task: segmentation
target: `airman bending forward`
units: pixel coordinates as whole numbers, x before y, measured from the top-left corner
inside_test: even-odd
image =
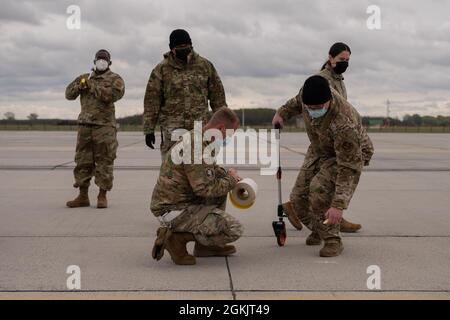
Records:
[[[303,164],[291,193],[289,206],[283,206],[286,211],[294,211],[299,217],[302,223],[312,231],[306,241],[306,245],[320,245],[323,239],[325,242],[324,246],[320,251],[320,256],[325,257],[337,256],[342,252],[343,246],[339,233],[343,212],[348,206],[358,184],[363,166],[368,164],[373,154],[373,146],[362,125],[360,116],[354,107],[332,88],[331,90],[327,80],[318,74],[307,79],[300,93],[288,102],[289,109],[297,108],[297,112],[303,116],[308,136],[311,143],[309,147]],[[279,110],[279,114],[285,119],[284,111],[288,107],[284,106]]]

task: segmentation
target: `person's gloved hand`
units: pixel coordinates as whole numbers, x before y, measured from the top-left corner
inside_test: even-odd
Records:
[[[88,90],[90,89],[91,85],[91,80],[89,79],[82,78],[84,79],[81,79],[79,84],[78,87],[79,91]]]
[[[153,133],[148,133],[150,134],[146,134],[145,138],[146,144],[149,148],[154,149],[155,138],[155,134]]]

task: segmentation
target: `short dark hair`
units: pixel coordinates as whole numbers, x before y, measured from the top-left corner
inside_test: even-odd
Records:
[[[235,112],[227,107],[222,107],[217,110],[214,113],[209,121],[210,124],[215,125],[216,125],[220,123],[224,123],[227,128],[231,128],[233,125],[238,124],[240,123],[239,119]]]

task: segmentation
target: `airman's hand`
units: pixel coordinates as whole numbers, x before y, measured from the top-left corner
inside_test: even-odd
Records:
[[[327,222],[328,225],[332,225],[337,224],[342,220],[343,212],[342,210],[332,207],[328,209],[328,210],[325,214],[325,215]]]
[[[228,170],[228,174],[232,176],[235,180],[239,182],[239,181],[243,179],[238,175],[237,170],[233,168],[231,168]]]
[[[150,134],[146,134],[145,139],[146,144],[149,148],[154,149],[155,139],[155,134],[153,133],[148,133]]]
[[[79,86],[79,90],[81,91],[90,89],[90,80],[88,79],[82,78],[80,81]]]
[[[272,123],[273,128],[275,128],[276,124],[279,124],[281,130],[284,126],[284,121],[282,117],[280,116],[278,112],[277,111],[273,118]]]

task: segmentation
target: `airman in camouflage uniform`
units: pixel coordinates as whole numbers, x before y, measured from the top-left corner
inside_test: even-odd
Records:
[[[240,223],[233,217],[225,211],[225,204],[228,192],[232,190],[240,179],[234,169],[226,170],[213,162],[198,161],[186,163],[172,160],[174,155],[179,153],[178,149],[184,142],[182,141],[172,147],[162,163],[158,180],[152,194],[151,207],[152,213],[159,218],[163,226],[158,229],[152,256],[159,261],[163,255],[164,249],[168,250],[174,263],[179,264],[195,264],[195,257],[224,256],[235,253],[235,247],[227,244],[235,241],[242,235],[243,229]],[[212,118],[203,129],[205,131],[212,128],[219,129],[225,138],[225,129],[237,129],[239,121],[235,114],[229,109],[225,107],[215,113]],[[191,139],[190,151],[194,160],[194,148],[194,130],[185,134],[187,139]],[[195,241],[194,256],[187,254],[186,245],[188,241]],[[211,143],[203,142],[203,151]],[[200,131],[200,140],[202,135]]]
[[[342,218],[342,211],[346,210],[357,186],[363,166],[368,165],[373,153],[373,146],[362,125],[360,114],[334,89],[330,90],[328,82],[323,77],[313,76],[306,80],[305,85],[298,95],[290,100],[277,111],[284,120],[295,114],[301,114],[305,122],[307,133],[311,143],[309,147],[303,164],[290,197],[290,208],[284,206],[285,211],[293,210],[299,217],[302,223],[314,232],[307,239],[307,245],[319,245],[325,239],[325,245],[319,254],[325,257],[338,255],[343,251],[343,247],[339,233],[339,223]],[[326,105],[329,104],[325,114],[314,118],[310,115],[311,105]],[[318,100],[319,103],[304,102]],[[329,220],[329,224],[324,224],[324,220]]]
[[[165,154],[176,141],[171,141],[171,133],[176,129],[193,130],[195,121],[206,121],[209,115],[208,108],[208,101],[213,111],[226,105],[225,92],[219,76],[213,64],[195,52],[192,48],[192,44],[189,34],[184,30],[179,29],[173,31],[170,36],[170,51],[164,54],[164,60],[153,69],[148,82],[144,99],[144,105],[143,124],[146,137],[146,143],[152,150],[155,142],[155,128],[158,122],[162,130],[161,154],[163,159]]]
[[[351,53],[349,46],[341,42],[337,42],[330,47],[329,54],[329,58],[318,74],[328,80],[330,87],[337,91],[346,101],[347,99],[347,93],[343,75],[347,68]],[[293,210],[291,205],[289,202],[284,204],[287,209],[289,221],[300,231],[302,228],[302,224]],[[360,224],[353,223],[343,218],[340,225],[340,232],[355,232],[362,228]],[[288,111],[286,109],[284,113],[287,119],[298,114],[295,101],[293,99],[293,104]],[[366,132],[365,128],[363,128],[364,132],[365,145],[372,147],[370,140]]]
[[[90,73],[82,74],[69,84],[66,89],[66,98],[73,101],[80,95],[81,111],[77,120],[79,124],[75,159],[76,165],[74,172],[75,182],[74,187],[80,188],[80,195],[72,201],[67,202],[67,207],[78,207],[89,206],[88,189],[91,178],[95,175],[95,183],[100,189],[97,206],[99,208],[107,208],[106,192],[111,190],[113,185],[113,165],[118,145],[114,103],[123,97],[125,89],[124,82],[120,76],[109,69],[111,63],[110,54],[105,50],[101,50],[96,53],[94,62],[97,67]]]
[[[334,89],[347,101],[347,95],[343,74],[348,68],[350,59],[351,51],[350,47],[346,44],[341,42],[337,42],[332,45],[329,50],[329,57],[322,67],[320,72],[317,74],[328,80],[330,87]]]

